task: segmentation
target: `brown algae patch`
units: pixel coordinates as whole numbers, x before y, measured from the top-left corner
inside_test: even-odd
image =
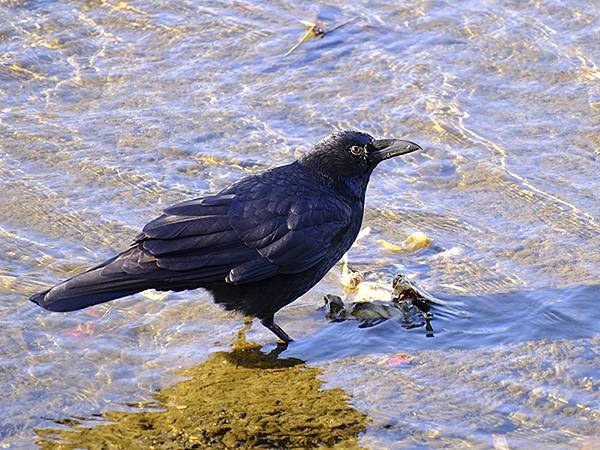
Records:
[[[180,373],[189,378],[165,389],[154,395],[161,411],[123,412],[108,412],[102,416],[110,422],[93,427],[73,419],[58,422],[72,429],[39,429],[35,432],[42,438],[37,442],[42,449],[130,449],[143,448],[147,449],[260,448],[306,448],[322,446],[341,448],[361,448],[357,442],[359,433],[364,432],[368,420],[366,415],[352,408],[347,401],[347,395],[341,388],[321,389],[323,382],[317,378],[322,370],[308,367],[301,360],[294,358],[279,359],[276,351],[266,354],[260,351],[260,345],[246,343],[241,337],[231,351],[214,353],[207,361]]]

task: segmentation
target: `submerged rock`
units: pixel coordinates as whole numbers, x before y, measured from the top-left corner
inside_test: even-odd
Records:
[[[350,302],[345,304],[341,297],[334,295],[328,294],[324,296],[324,307],[326,318],[332,321],[342,321],[350,319],[361,321],[360,327],[369,327],[393,318],[401,319],[402,311],[396,303],[378,300],[357,302]]]
[[[412,304],[424,314],[429,313],[432,305],[438,305],[442,304],[423,288],[419,287],[403,274],[397,274],[392,281],[392,301],[398,304]]]

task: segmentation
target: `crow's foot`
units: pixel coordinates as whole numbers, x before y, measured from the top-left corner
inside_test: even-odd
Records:
[[[280,339],[284,342],[288,343],[293,341],[285,331],[276,324],[274,322],[274,316],[272,315],[268,317],[261,320],[262,325],[269,329],[272,332]]]

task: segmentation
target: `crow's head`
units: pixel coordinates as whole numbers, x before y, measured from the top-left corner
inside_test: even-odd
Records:
[[[300,159],[300,163],[334,179],[339,178],[358,177],[367,179],[378,163],[384,160],[422,149],[419,145],[412,142],[395,139],[375,139],[367,133],[354,130],[344,130],[330,135],[315,145],[311,152]]]

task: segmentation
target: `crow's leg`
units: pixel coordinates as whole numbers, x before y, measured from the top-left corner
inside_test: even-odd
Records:
[[[269,329],[271,331],[280,339],[284,342],[288,343],[293,341],[293,339],[289,337],[285,331],[276,324],[274,322],[274,316],[273,314],[261,320],[262,325]]]

